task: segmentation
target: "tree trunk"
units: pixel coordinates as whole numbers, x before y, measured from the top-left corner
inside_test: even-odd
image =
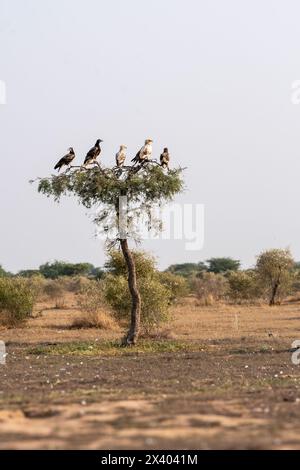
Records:
[[[272,288],[271,298],[270,299],[269,306],[273,306],[275,305],[275,301],[277,293],[280,283],[281,282],[275,282]]]
[[[122,239],[120,240],[122,252],[127,265],[128,273],[128,284],[132,300],[131,319],[130,323],[130,327],[127,335],[124,340],[125,345],[132,345],[136,344],[139,334],[140,326],[141,304],[141,299],[139,291],[137,285],[135,262],[131,252],[129,249],[127,239]]]

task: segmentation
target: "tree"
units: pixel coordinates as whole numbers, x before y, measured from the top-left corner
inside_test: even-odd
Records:
[[[150,217],[153,207],[167,201],[171,201],[178,192],[183,189],[182,169],[173,169],[166,172],[155,162],[148,162],[141,164],[119,168],[102,168],[99,164],[89,169],[82,167],[72,168],[62,175],[39,179],[38,192],[53,197],[58,202],[63,195],[74,195],[84,207],[98,210],[94,220],[98,228],[107,233],[109,241],[108,247],[120,246],[127,267],[128,277],[128,286],[131,297],[131,316],[129,330],[123,344],[130,345],[136,343],[140,330],[141,298],[137,282],[137,276],[134,258],[129,247],[129,239],[139,239],[138,232],[134,224],[143,218],[147,218],[152,229],[161,230],[161,221]]]
[[[26,270],[22,270],[18,272],[18,275],[19,277],[30,278],[37,276],[41,276],[42,278],[42,275],[39,270],[32,269],[28,269]]]
[[[182,276],[187,278],[188,277],[200,274],[202,272],[207,270],[207,266],[202,262],[198,262],[200,263],[184,263],[171,265],[166,271],[174,274]]]
[[[73,276],[80,275],[85,276],[92,272],[94,268],[93,264],[87,263],[78,263],[74,264],[61,261],[55,261],[52,263],[47,262],[39,267],[39,271],[45,278],[50,279],[56,279],[62,276]]]
[[[292,270],[294,266],[294,261],[289,250],[277,249],[272,249],[261,253],[258,257],[256,265],[256,269],[259,276],[264,285],[266,286],[269,292],[269,305],[274,306],[280,290],[286,289],[289,287],[291,280]]]
[[[209,271],[207,272],[220,273],[224,273],[230,271],[237,271],[240,267],[240,262],[239,260],[235,260],[229,257],[225,257],[223,258],[212,258],[208,260],[207,259],[208,266],[207,270]]]

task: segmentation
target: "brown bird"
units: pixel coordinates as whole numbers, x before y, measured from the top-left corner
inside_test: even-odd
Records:
[[[122,167],[123,166],[126,159],[126,154],[127,146],[125,145],[121,145],[120,148],[119,152],[116,155],[116,164],[118,167]]]
[[[102,139],[98,139],[94,147],[90,149],[86,156],[84,163],[84,165],[95,163],[97,159],[101,152],[100,143],[104,141],[100,140]]]
[[[137,154],[132,160],[132,162],[137,163],[142,163],[151,160],[152,154],[152,145],[153,141],[152,139],[148,139],[145,141],[145,145],[141,148]]]
[[[164,150],[162,154],[160,156],[160,161],[161,165],[163,168],[167,168],[169,169],[170,156],[169,153],[168,148],[164,148]]]
[[[75,153],[73,148],[71,147],[67,150],[69,150],[69,153],[67,154],[59,160],[59,162],[55,165],[54,169],[60,171],[63,166],[70,166],[71,162],[73,161],[75,157]]]

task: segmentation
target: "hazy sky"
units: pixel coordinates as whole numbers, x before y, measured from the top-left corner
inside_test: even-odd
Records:
[[[154,152],[157,157],[163,146],[168,145],[172,156],[172,164],[187,166],[186,179],[187,191],[178,201],[205,204],[205,246],[200,252],[186,251],[182,241],[154,241],[143,246],[158,256],[161,268],[175,262],[198,261],[214,256],[230,256],[240,259],[246,266],[254,263],[256,255],[265,248],[290,246],[295,258],[300,259],[299,216],[300,142],[300,106],[291,104],[291,83],[300,78],[300,3],[296,0],[65,0],[0,0],[0,77],[7,85],[7,105],[0,105],[0,192],[1,232],[0,264],[11,271],[34,267],[48,260],[88,261],[100,266],[104,260],[103,245],[94,238],[94,229],[86,211],[69,198],[58,205],[42,196],[28,183],[29,179],[50,174],[56,161],[72,144],[80,161],[98,137],[103,139],[103,164],[111,164],[120,143],[127,143],[130,154],[134,155],[147,136],[154,139]]]

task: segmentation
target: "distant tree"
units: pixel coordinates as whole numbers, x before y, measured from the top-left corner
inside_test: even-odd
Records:
[[[257,272],[263,284],[267,287],[269,294],[269,305],[271,306],[275,305],[278,296],[280,292],[285,291],[287,292],[292,283],[292,270],[294,266],[294,261],[289,250],[277,249],[273,249],[262,252],[258,257],[256,267]]]
[[[0,264],[0,278],[3,277],[8,277],[12,276],[12,274],[4,270],[4,269]]]
[[[207,266],[202,262],[198,262],[200,263],[188,263],[174,264],[168,267],[166,271],[174,274],[182,276],[187,278],[188,277],[196,275],[207,270]]]
[[[92,272],[94,268],[93,264],[87,263],[79,263],[75,264],[69,263],[62,261],[56,261],[52,263],[48,262],[40,266],[39,271],[45,278],[52,279],[56,279],[62,276],[75,276],[80,275],[85,276]]]
[[[222,258],[212,258],[206,261],[208,266],[207,269],[208,272],[212,272],[217,274],[220,273],[225,273],[229,271],[238,271],[240,267],[240,262],[239,260],[235,260],[229,257],[226,257]]]
[[[30,278],[37,276],[42,276],[41,272],[39,270],[31,269],[26,269],[28,270],[23,270],[19,271],[18,275],[19,277]]]
[[[112,226],[116,228],[108,246],[113,247],[118,245],[122,251],[128,275],[128,288],[131,298],[130,328],[124,340],[125,345],[136,344],[139,335],[141,314],[141,297],[138,286],[135,260],[129,247],[129,240],[139,238],[135,231],[131,229],[132,225],[143,218],[147,218],[153,208],[173,199],[183,188],[182,169],[169,169],[165,172],[156,161],[143,161],[131,166],[124,166],[120,168],[103,168],[97,163],[91,168],[81,167],[73,168],[60,175],[39,179],[38,191],[47,196],[51,196],[58,202],[62,196],[73,194],[84,207],[98,211],[94,221],[98,228],[105,232],[112,233]],[[161,224],[159,220],[155,221],[151,218],[151,227],[161,230]],[[129,228],[124,221],[124,215],[129,224]],[[126,204],[125,213],[121,208]]]

